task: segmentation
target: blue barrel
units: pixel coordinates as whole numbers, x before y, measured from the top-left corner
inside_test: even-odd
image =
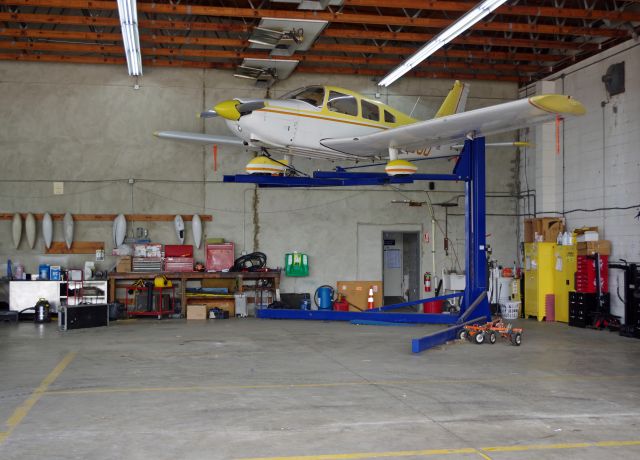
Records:
[[[317,289],[319,301],[318,308],[321,310],[332,310],[332,288],[328,286],[323,286]]]

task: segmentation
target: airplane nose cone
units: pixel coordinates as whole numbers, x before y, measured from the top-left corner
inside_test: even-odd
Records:
[[[233,100],[228,100],[215,105],[214,108],[215,112],[220,116],[226,119],[235,121],[239,120],[241,115],[237,108],[239,101]]]

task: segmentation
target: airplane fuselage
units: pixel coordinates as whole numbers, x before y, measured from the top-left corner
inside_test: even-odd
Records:
[[[232,132],[250,145],[269,144],[283,148],[287,148],[294,145],[298,148],[331,152],[334,151],[325,147],[320,143],[324,139],[334,137],[356,137],[388,129],[384,124],[349,118],[325,113],[322,108],[313,107],[304,102],[292,100],[285,101],[277,100],[266,100],[264,108],[241,117],[238,121],[226,120],[227,125]]]
[[[366,98],[355,92],[340,88],[327,86],[303,88],[280,99],[265,99],[263,107],[244,114],[236,120],[227,118],[226,122],[232,133],[240,138],[248,145],[257,147],[289,149],[293,147],[297,150],[335,154],[340,152],[322,145],[323,139],[356,137],[383,131],[417,121],[379,101]]]

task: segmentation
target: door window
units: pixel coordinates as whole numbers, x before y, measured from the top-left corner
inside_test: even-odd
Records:
[[[358,108],[357,99],[353,96],[334,91],[330,91],[327,107],[331,111],[340,113],[352,116],[358,116]]]
[[[366,119],[375,121],[379,121],[380,117],[379,107],[374,104],[364,100],[362,100],[362,117]]]

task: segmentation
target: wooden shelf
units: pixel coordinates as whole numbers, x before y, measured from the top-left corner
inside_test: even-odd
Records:
[[[105,246],[104,242],[77,241],[72,243],[71,248],[68,249],[65,242],[52,242],[51,247],[45,249],[45,254],[95,254],[96,250],[104,250]]]
[[[144,221],[167,222],[171,222],[175,219],[175,214],[125,214],[126,221],[136,221],[140,222]],[[118,214],[72,214],[73,221],[112,221],[116,218]],[[0,213],[0,220],[12,220],[14,213]],[[62,221],[65,214],[55,213],[51,215],[53,221]],[[212,215],[200,215],[201,221],[206,222],[212,221]],[[184,221],[192,221],[193,215],[180,214]],[[35,220],[42,220],[44,213],[34,213]],[[28,213],[20,213],[24,220]]]

